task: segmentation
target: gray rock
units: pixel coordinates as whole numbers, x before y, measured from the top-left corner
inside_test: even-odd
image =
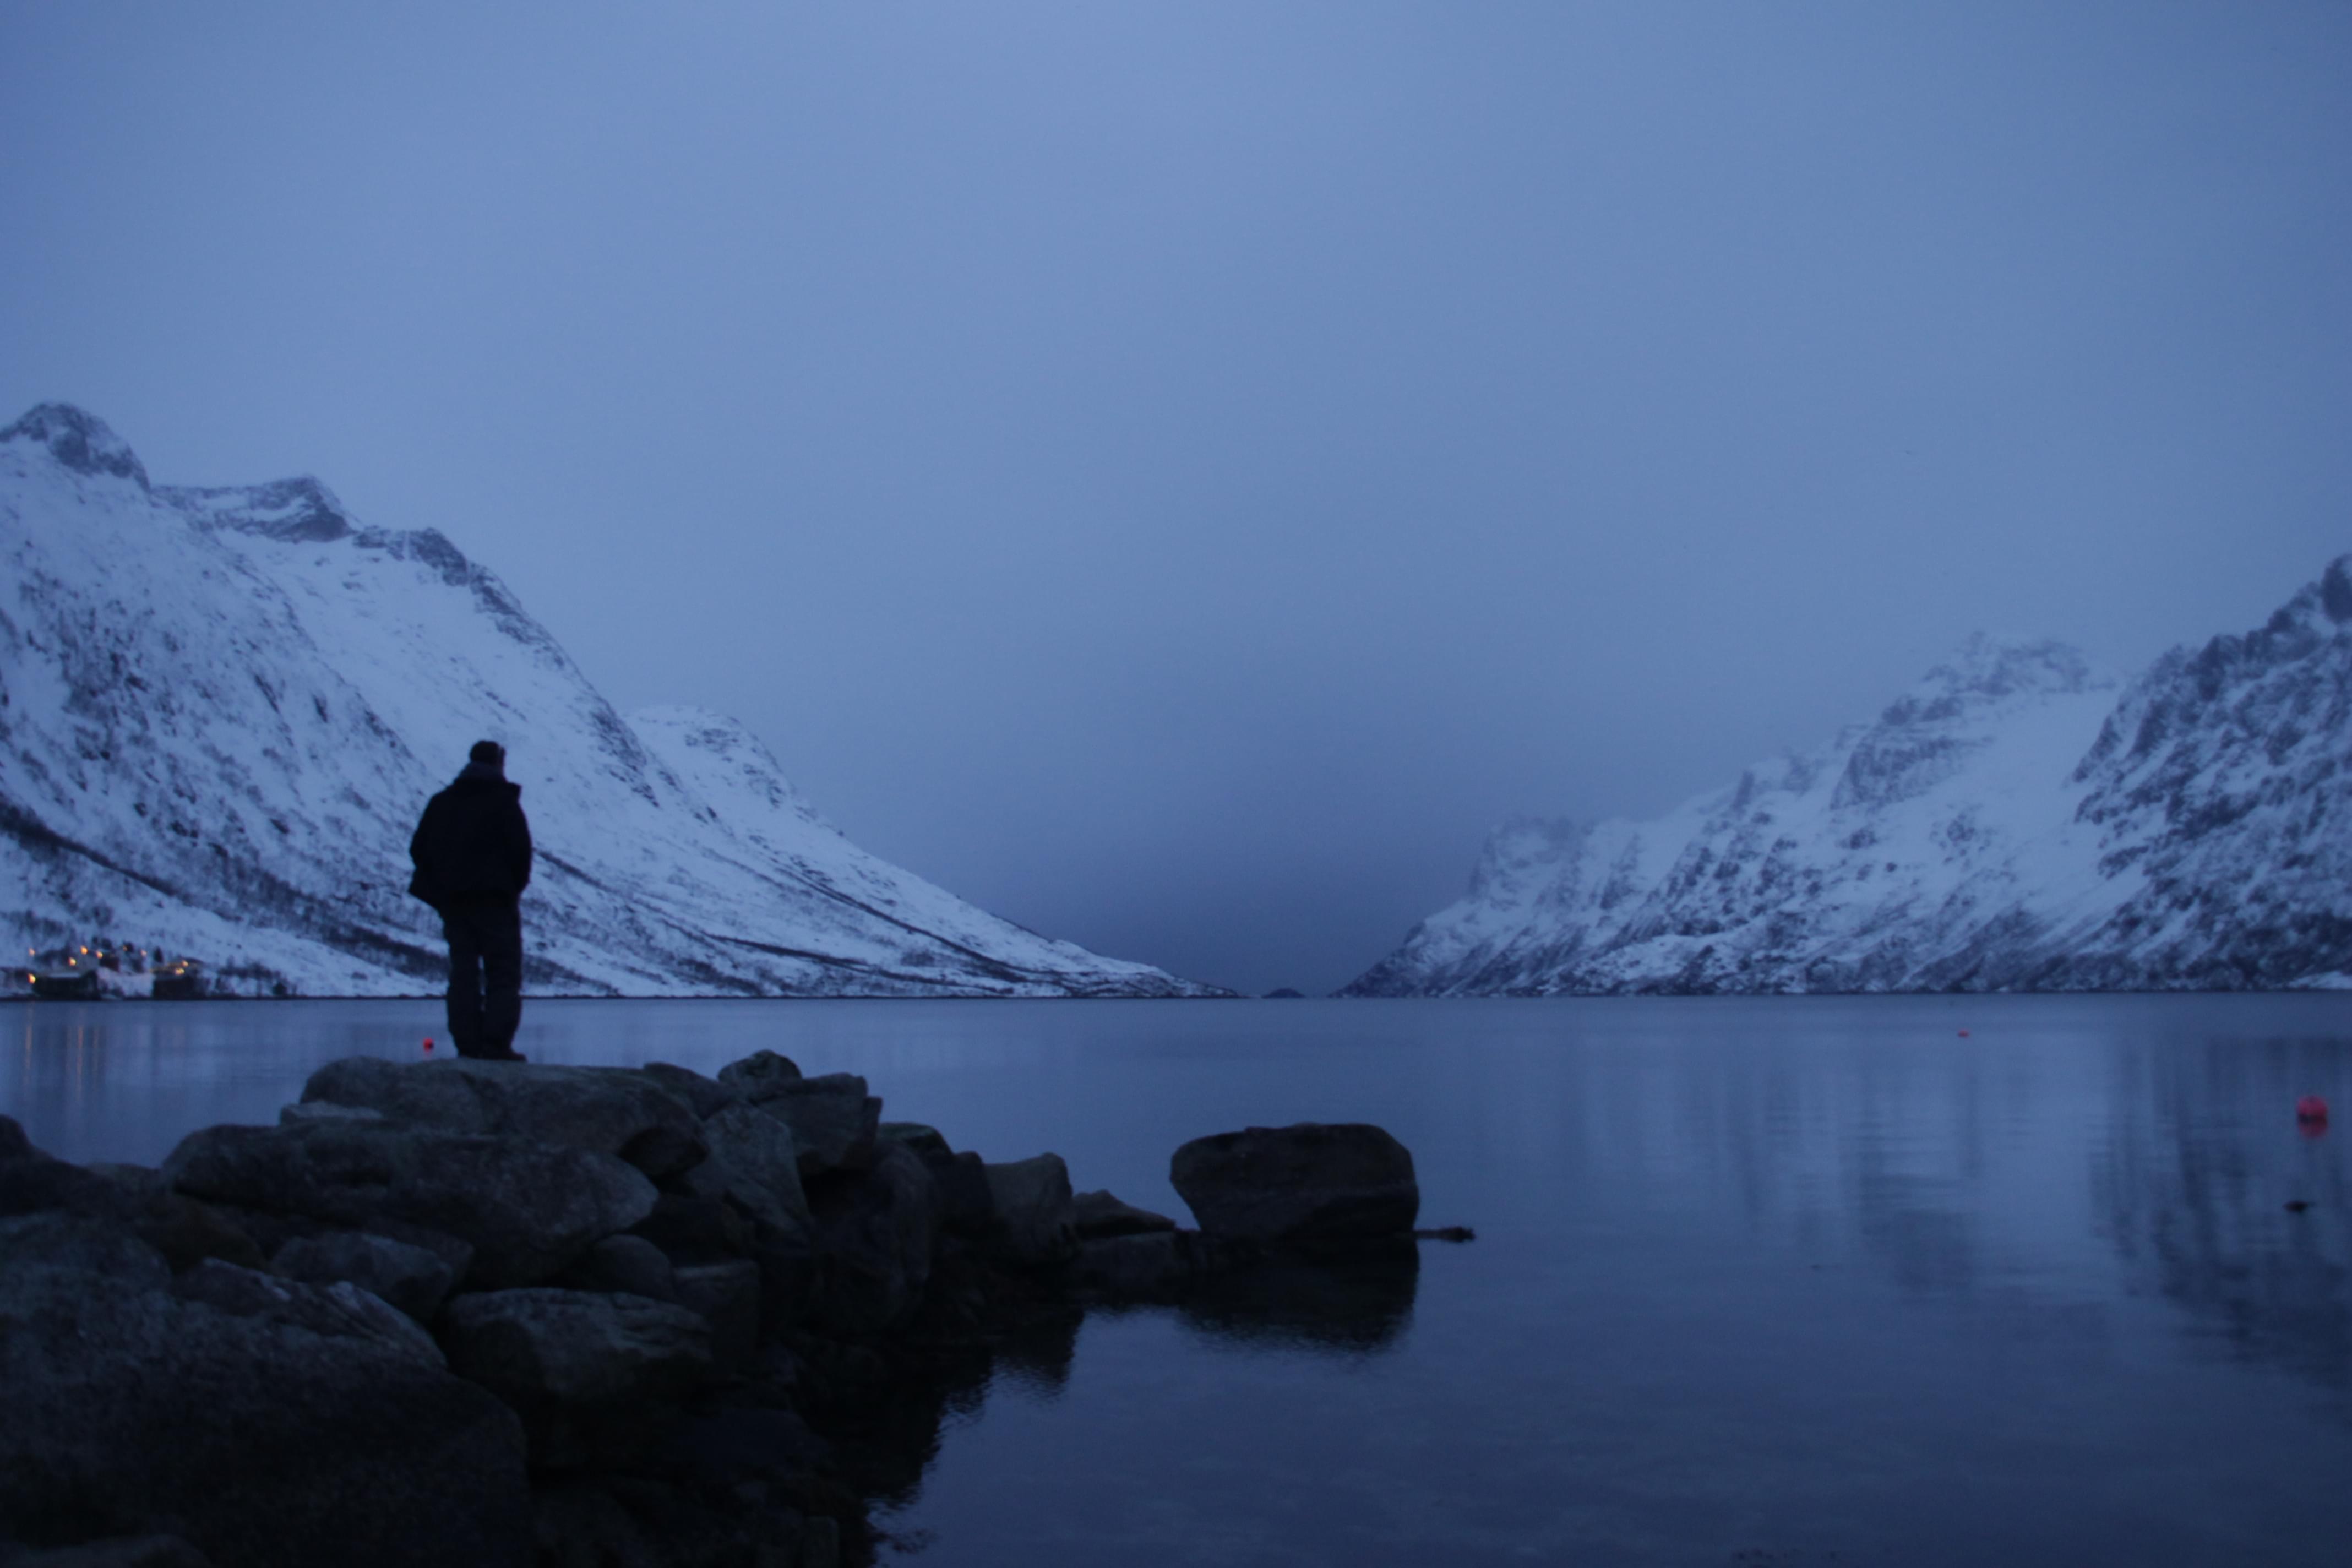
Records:
[[[890,1121],[879,1123],[877,1135],[904,1143],[929,1165],[937,1165],[951,1158],[952,1151],[944,1136],[935,1128],[920,1123]]]
[[[748,1256],[751,1246],[751,1224],[719,1194],[663,1191],[649,1214],[635,1226],[632,1233],[654,1244],[674,1265],[730,1260]]]
[[[984,1163],[978,1153],[967,1151],[953,1153],[944,1162],[928,1162],[937,1187],[941,1227],[969,1237],[984,1237],[994,1232],[996,1217],[994,1199]]]
[[[271,1259],[272,1269],[287,1278],[317,1286],[346,1281],[368,1291],[417,1321],[429,1321],[464,1270],[429,1248],[375,1234],[359,1231],[332,1231],[311,1237],[298,1237],[283,1244]]]
[[[181,1537],[166,1534],[142,1534],[86,1542],[72,1546],[8,1556],[0,1546],[0,1563],[6,1568],[214,1568],[210,1559]]]
[[[59,1161],[27,1146],[24,1152],[0,1163],[0,1215],[26,1214],[54,1209],[97,1215],[128,1216],[136,1202],[136,1194],[121,1184],[68,1162]]]
[[[114,1248],[90,1247],[99,1220],[52,1214],[18,1221],[0,1242],[0,1539],[53,1547],[168,1531],[217,1563],[292,1568],[327,1563],[377,1568],[426,1562],[500,1564],[520,1568],[530,1561],[529,1504],[521,1433],[516,1415],[488,1394],[383,1335],[321,1331],[277,1312],[237,1313],[173,1294],[159,1258],[119,1232]],[[205,1263],[187,1276],[201,1293],[221,1265]],[[95,1269],[66,1261],[77,1250]]]
[[[173,1287],[178,1296],[236,1316],[263,1318],[299,1327],[322,1336],[369,1342],[437,1367],[446,1364],[438,1345],[415,1321],[371,1291],[340,1279],[321,1286],[285,1279],[208,1258],[179,1276]]]
[[[446,1233],[474,1248],[467,1282],[488,1289],[534,1282],[560,1271],[598,1240],[633,1226],[652,1212],[656,1191],[642,1173],[613,1156],[517,1139],[458,1134],[421,1127],[335,1121],[272,1128],[224,1126],[199,1131],[182,1142],[163,1166],[174,1189],[194,1196],[299,1215],[349,1228],[379,1229],[383,1219]]]
[[[129,1192],[142,1195],[162,1190],[161,1173],[157,1168],[131,1163],[92,1162],[83,1168]]]
[[[290,1103],[280,1108],[278,1118],[279,1125],[289,1125],[307,1121],[337,1120],[356,1121],[387,1121],[383,1111],[367,1107],[343,1105],[325,1100]]]
[[[1086,1293],[1115,1300],[1164,1300],[1181,1293],[1195,1281],[1241,1260],[1238,1252],[1248,1245],[1223,1242],[1199,1232],[1173,1229],[1116,1235],[1085,1241],[1071,1268],[1071,1284]]]
[[[556,1405],[620,1406],[683,1396],[708,1373],[711,1363],[711,1333],[702,1315],[684,1307],[633,1296],[532,1288],[469,1294],[456,1299],[443,1313],[443,1339],[452,1368],[527,1412]]]
[[[983,1237],[993,1224],[994,1211],[983,1164],[978,1153],[954,1152],[938,1130],[924,1124],[907,1122],[884,1122],[877,1128],[877,1136],[901,1143],[921,1159],[933,1176],[940,1226],[972,1237]]]
[[[675,1271],[675,1288],[677,1303],[700,1314],[709,1325],[713,1372],[720,1375],[737,1375],[750,1366],[756,1352],[761,1319],[761,1273],[756,1262],[741,1261],[689,1266]]]
[[[730,1104],[742,1103],[745,1097],[736,1089],[686,1068],[665,1062],[651,1062],[637,1069],[639,1073],[685,1102],[698,1118],[706,1120]]]
[[[1076,1255],[1078,1244],[1073,1195],[1065,1162],[1059,1155],[1048,1152],[1023,1161],[987,1164],[984,1168],[996,1216],[995,1245],[1014,1261],[1034,1267],[1062,1263]]]
[[[1382,1129],[1373,1125],[1302,1123],[1280,1129],[1252,1128],[1191,1141],[1178,1149],[1171,1160],[1171,1180],[1206,1232],[1265,1242],[1363,1241],[1410,1233],[1419,1211],[1418,1189],[1410,1152]]]
[[[425,1063],[402,1063],[365,1057],[341,1059],[317,1070],[305,1086],[302,1100],[377,1110],[390,1121],[454,1132],[499,1134],[616,1156],[657,1178],[691,1167],[704,1156],[696,1115],[678,1097],[637,1071],[459,1058]]]
[[[1073,1201],[1074,1217],[1077,1235],[1081,1241],[1176,1230],[1176,1223],[1169,1217],[1126,1204],[1106,1190],[1077,1194]]]
[[[136,1289],[162,1289],[168,1287],[172,1272],[160,1251],[139,1237],[127,1224],[109,1217],[50,1209],[39,1213],[0,1218],[0,1257],[8,1270],[39,1268],[69,1270]]]
[[[881,1142],[867,1170],[837,1173],[817,1183],[811,1191],[816,1264],[815,1288],[807,1308],[809,1321],[821,1331],[849,1335],[873,1334],[900,1322],[918,1308],[929,1276],[937,1230],[935,1186],[925,1164],[901,1143]]]
[[[638,1231],[658,1243],[674,1260],[692,1265],[747,1258],[758,1265],[762,1285],[762,1309],[768,1326],[780,1331],[796,1320],[814,1287],[815,1267],[811,1221],[804,1208],[798,1215],[785,1208],[765,1186],[739,1176],[726,1161],[716,1155],[684,1178],[680,1192],[664,1194],[665,1205]]]
[[[159,1175],[131,1166],[117,1167],[106,1173],[82,1168],[30,1149],[24,1156],[0,1163],[0,1216],[57,1211],[105,1219],[129,1227],[159,1250],[175,1270],[209,1257],[219,1257],[248,1268],[262,1265],[261,1250],[241,1228],[212,1208],[170,1191]]]
[[[713,1157],[724,1163],[731,1174],[753,1184],[785,1215],[805,1223],[810,1211],[802,1181],[799,1143],[788,1121],[740,1103],[725,1107],[703,1122],[702,1133]],[[742,1201],[747,1208],[761,1207],[758,1194],[745,1194]]]
[[[755,1104],[772,1097],[782,1086],[801,1081],[803,1075],[793,1060],[772,1051],[763,1049],[720,1068],[717,1080]]]
[[[667,1302],[678,1301],[674,1265],[656,1245],[639,1235],[622,1235],[604,1238],[562,1274],[556,1283],[565,1289],[628,1294]]]
[[[866,1079],[851,1074],[832,1074],[818,1078],[772,1081],[764,1086],[764,1096],[756,1102],[761,1111],[784,1122],[793,1132],[800,1172],[803,1179],[830,1171],[860,1168],[872,1160],[881,1109],[881,1100],[869,1095]]]

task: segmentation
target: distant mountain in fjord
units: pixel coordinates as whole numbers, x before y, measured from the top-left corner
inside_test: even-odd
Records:
[[[2076,651],[2056,642],[1975,639],[1879,715],[1815,751],[1750,767],[1736,784],[1647,822],[1515,820],[1489,837],[1464,899],[1430,918],[1341,994],[1366,996],[2246,989],[2352,986],[2352,555],[2337,559],[2258,630],[2170,652],[2126,685],[2096,675]]]
[[[31,948],[100,934],[206,959],[230,989],[254,994],[375,994],[429,992],[440,987],[438,922],[406,893],[408,837],[425,798],[452,777],[476,738],[504,740],[539,845],[538,870],[525,900],[530,987],[596,995],[1218,995],[1145,964],[1105,958],[998,919],[856,847],[815,816],[756,739],[730,718],[679,707],[620,717],[503,585],[437,532],[361,527],[315,479],[205,490],[153,486],[132,449],[87,412],[52,403],[0,431],[0,541],[11,578],[0,598],[0,938]]]

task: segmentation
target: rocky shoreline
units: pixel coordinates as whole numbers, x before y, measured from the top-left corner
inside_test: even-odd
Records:
[[[275,1127],[216,1126],[190,1134],[158,1168],[63,1163],[0,1117],[0,1568],[155,1568],[448,1563],[636,1568],[832,1568],[871,1562],[883,1538],[869,1510],[912,1497],[947,1409],[978,1396],[999,1363],[1059,1374],[1087,1310],[1171,1302],[1216,1332],[1286,1331],[1346,1343],[1380,1342],[1411,1308],[1419,1196],[1410,1152],[1381,1129],[1358,1124],[1255,1128],[1194,1140],[1174,1152],[1171,1177],[1200,1229],[1073,1186],[1059,1155],[991,1164],[925,1125],[887,1121],[863,1078],[803,1075],[789,1058],[762,1050],[709,1077],[665,1063],[630,1069],[351,1058],[320,1068]]]

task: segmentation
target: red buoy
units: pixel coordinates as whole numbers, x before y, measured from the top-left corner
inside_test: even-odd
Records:
[[[435,1043],[433,1037],[427,1037],[423,1041],[423,1051],[428,1055],[434,1050]]]
[[[2329,1112],[2326,1101],[2318,1095],[2305,1095],[2298,1100],[2295,1109],[2296,1119],[2299,1126],[2307,1136],[2316,1136],[2325,1131],[2328,1123]]]
[[[1959,1038],[1969,1038],[1970,1032],[1967,1029],[1964,1028],[1958,1031]]]

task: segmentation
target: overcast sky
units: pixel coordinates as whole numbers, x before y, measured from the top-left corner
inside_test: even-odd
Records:
[[[160,482],[229,483],[316,472],[368,523],[439,529],[506,579],[619,706],[689,700],[740,715],[851,837],[1000,913],[1095,948],[1251,991],[1341,984],[1460,891],[1485,830],[1510,815],[1648,815],[1875,710],[1976,628],[2061,635],[2123,670],[2176,643],[2252,626],[2352,542],[2352,14],[2345,4],[1571,5],[1142,4],[245,6],[0,2],[0,422],[45,398],[81,403],[131,439]]]

